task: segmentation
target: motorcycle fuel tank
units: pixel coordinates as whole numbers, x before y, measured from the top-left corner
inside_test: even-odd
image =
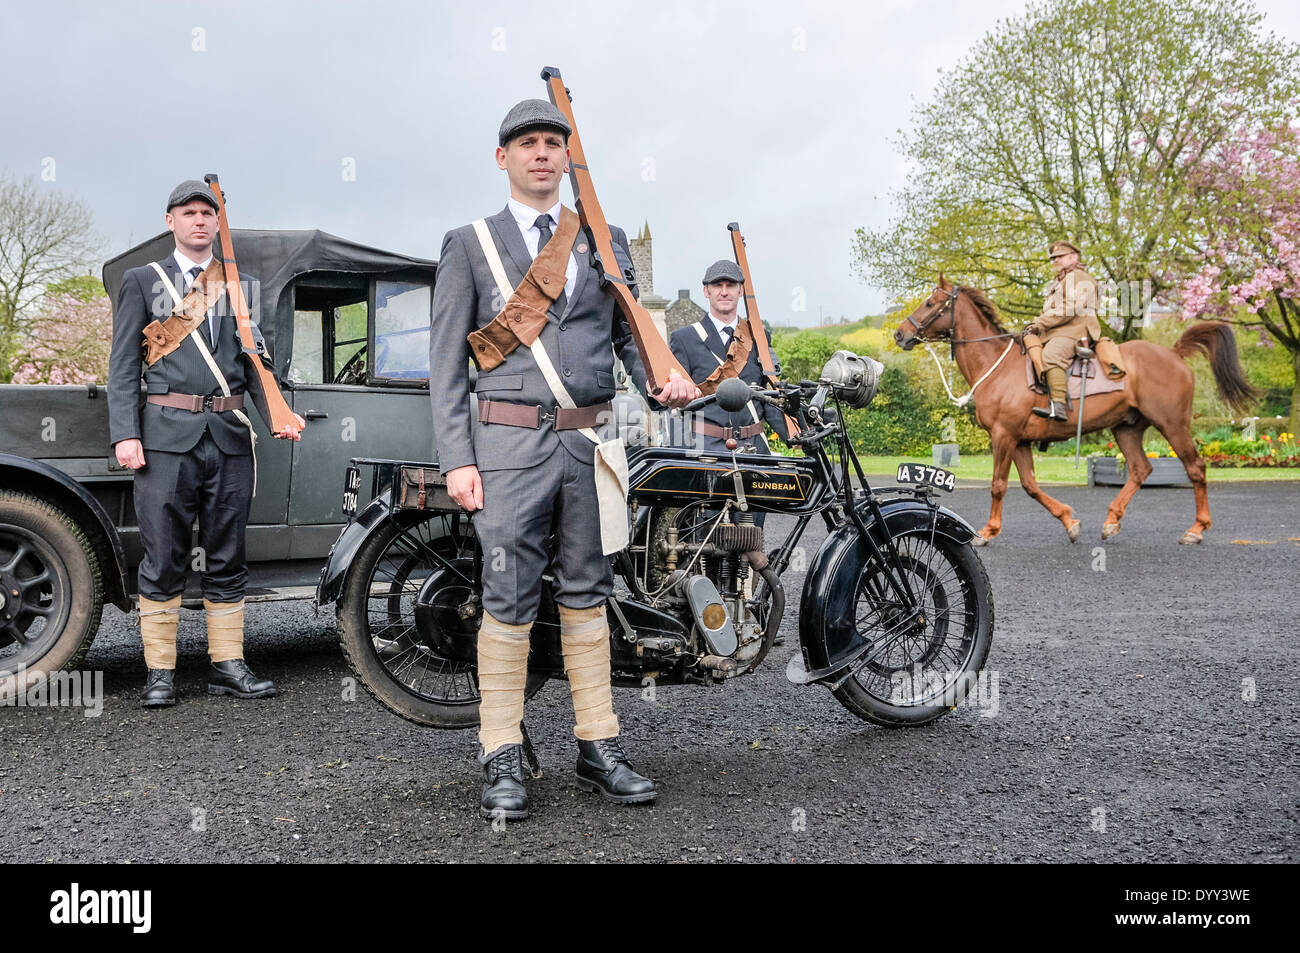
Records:
[[[743,495],[750,508],[757,511],[796,513],[813,511],[821,504],[825,485],[816,478],[816,462],[802,458],[784,458],[763,454],[708,454],[677,448],[646,448],[629,453],[629,497],[643,504],[679,505],[696,500],[737,500],[736,475],[739,471]]]

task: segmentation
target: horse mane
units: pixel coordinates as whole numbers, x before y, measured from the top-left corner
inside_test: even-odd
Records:
[[[1001,323],[999,312],[995,306],[981,290],[968,286],[963,286],[962,291],[967,295],[983,316],[987,319],[997,332],[1003,334],[1010,333],[1006,327]]]

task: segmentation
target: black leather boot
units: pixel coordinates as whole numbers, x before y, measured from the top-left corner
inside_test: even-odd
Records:
[[[1048,407],[1037,407],[1032,408],[1033,413],[1041,417],[1059,421],[1065,421],[1068,417],[1066,406],[1055,401],[1051,401]]]
[[[174,670],[166,669],[150,669],[144,690],[140,697],[141,707],[166,707],[175,705],[177,700],[174,685]]]
[[[528,817],[528,795],[524,779],[523,748],[518,744],[510,744],[497,749],[483,764],[483,786],[481,798],[481,814],[485,819],[494,820],[499,817],[509,820],[521,820]]]
[[[635,772],[622,748],[618,737],[593,741],[579,740],[579,754],[576,766],[577,785],[584,790],[592,792],[598,791],[607,799],[621,803],[647,803],[656,800],[658,792],[653,781]]]
[[[211,664],[209,675],[208,693],[212,695],[231,695],[244,699],[270,697],[278,694],[274,681],[267,679],[258,679],[242,658]]]

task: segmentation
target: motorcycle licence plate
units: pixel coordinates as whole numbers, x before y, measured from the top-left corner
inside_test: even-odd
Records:
[[[345,517],[351,518],[355,516],[357,511],[361,477],[359,468],[355,466],[350,466],[346,469],[342,508]]]
[[[919,464],[902,463],[897,466],[896,481],[900,483],[917,484],[940,489],[950,493],[955,487],[955,475],[951,472],[938,467]]]

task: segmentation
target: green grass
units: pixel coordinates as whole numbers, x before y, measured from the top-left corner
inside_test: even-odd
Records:
[[[1077,471],[1074,466],[1073,456],[1066,458],[1034,454],[1034,472],[1040,483],[1087,485],[1087,457],[1081,458]],[[1300,468],[1207,468],[1208,482],[1275,481],[1300,481]],[[960,466],[948,468],[960,479],[990,482],[992,477],[992,455],[962,455]],[[864,456],[860,460],[867,475],[887,475],[892,479],[898,463],[907,462],[930,464],[930,457]],[[1009,476],[1010,481],[1018,482],[1018,475],[1013,463]]]

